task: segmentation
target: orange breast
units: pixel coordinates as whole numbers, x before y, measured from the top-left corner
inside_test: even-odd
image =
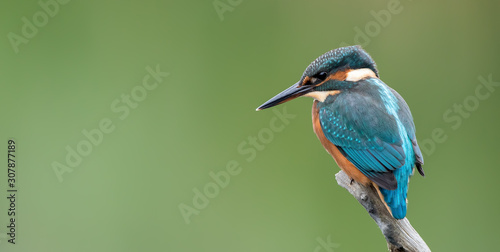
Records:
[[[313,128],[315,133],[319,139],[321,143],[327,151],[334,159],[339,167],[350,177],[359,183],[366,185],[369,185],[371,182],[368,177],[367,177],[362,173],[341,153],[336,146],[327,139],[322,130],[319,118],[319,110],[317,109],[317,105],[318,101],[315,100],[313,106],[312,110],[312,114]]]

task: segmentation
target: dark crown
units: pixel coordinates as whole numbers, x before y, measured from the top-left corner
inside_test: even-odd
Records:
[[[368,68],[372,70],[377,76],[379,76],[377,68],[375,63],[369,54],[365,51],[359,45],[346,47],[338,48],[325,53],[312,62],[306,69],[304,72],[303,77],[308,76],[313,76],[321,72],[333,73],[334,72],[341,69],[353,69]]]

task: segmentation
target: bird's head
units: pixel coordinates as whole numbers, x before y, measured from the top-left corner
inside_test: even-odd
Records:
[[[367,78],[378,77],[378,73],[374,60],[359,46],[350,46],[332,50],[322,55],[315,60],[307,67],[299,81],[258,107],[257,110],[269,108],[301,96],[308,96],[322,102],[329,96],[338,94],[344,90],[353,86],[359,81]]]

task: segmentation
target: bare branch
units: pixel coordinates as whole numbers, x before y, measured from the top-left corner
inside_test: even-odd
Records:
[[[343,187],[356,198],[361,205],[365,208],[378,225],[386,239],[388,245],[389,251],[401,252],[403,251],[414,252],[431,251],[425,242],[411,225],[407,218],[400,220],[393,218],[378,195],[376,189],[372,186],[366,187],[352,180],[341,170],[335,177],[339,185]]]

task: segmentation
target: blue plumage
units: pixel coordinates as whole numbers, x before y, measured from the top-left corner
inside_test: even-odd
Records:
[[[412,141],[415,135],[415,128],[407,105],[397,93],[377,78],[371,78],[359,82],[357,85],[334,96],[330,96],[323,102],[318,104],[321,125],[323,132],[329,141],[339,148],[347,159],[353,163],[360,171],[375,182],[380,185],[382,194],[394,217],[400,219],[406,215],[406,202],[409,176],[411,176],[416,159]],[[423,160],[419,151],[419,159]]]
[[[409,179],[413,172],[413,167],[416,166],[421,175],[424,175],[422,167],[423,157],[416,140],[414,123],[408,106],[402,97],[379,79],[379,74],[374,61],[360,46],[351,46],[336,49],[323,54],[311,63],[306,69],[298,82],[260,106],[258,110],[271,107],[301,96],[307,96],[312,97],[316,100],[313,107],[313,126],[318,137],[325,148],[333,157],[344,171],[353,178],[366,185],[372,182],[379,186],[380,192],[395,218],[400,219],[404,218],[406,214],[406,203]]]

